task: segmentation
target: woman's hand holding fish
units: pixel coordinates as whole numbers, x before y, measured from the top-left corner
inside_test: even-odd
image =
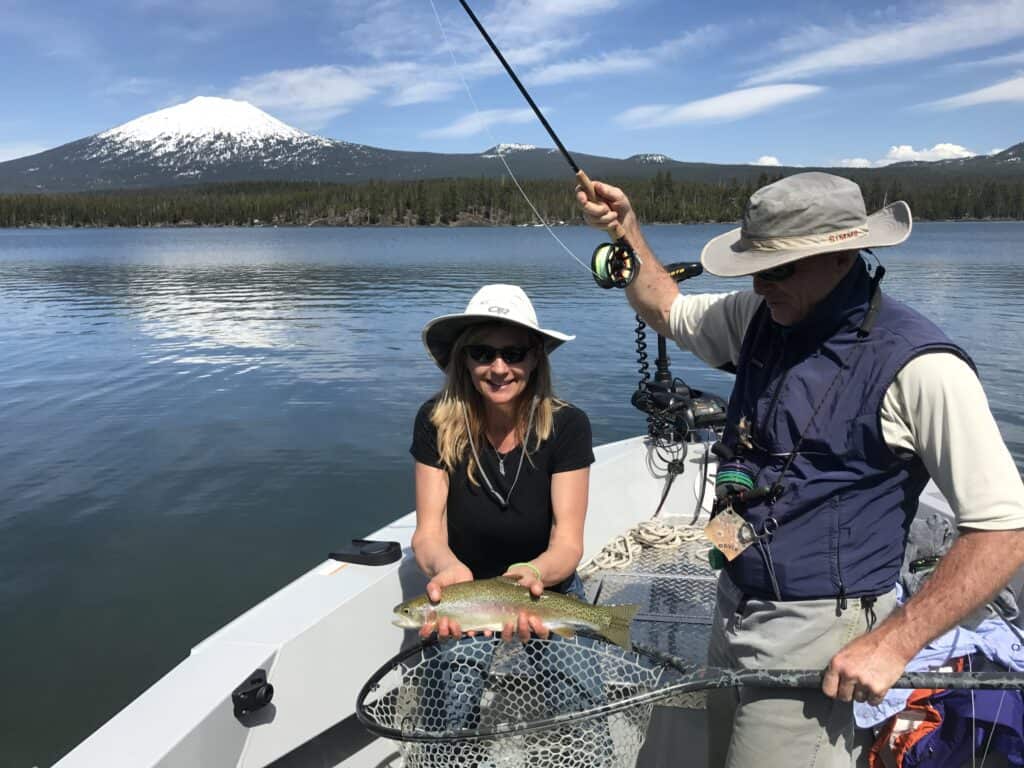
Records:
[[[470,569],[458,560],[454,560],[451,564],[435,573],[426,586],[426,592],[431,602],[436,603],[441,600],[441,590],[453,584],[475,580],[474,576]]]
[[[426,586],[426,593],[432,603],[438,603],[441,599],[441,590],[453,584],[474,581],[473,574],[467,566],[456,560],[452,564],[437,572]],[[420,636],[426,639],[436,630],[440,640],[460,637],[462,633],[460,625],[457,621],[446,616],[442,616],[435,622],[425,622],[418,632]],[[470,635],[476,634],[470,631]]]
[[[517,637],[524,643],[528,642],[533,634],[542,639],[548,639],[550,633],[540,617],[535,614],[520,610],[516,622],[506,622],[502,631],[502,637],[506,642],[510,642]]]
[[[529,589],[531,593],[534,597],[538,598],[542,595],[545,588],[540,576],[540,571],[534,566],[523,563],[510,566],[503,575],[504,578],[515,579],[518,585]]]
[[[518,634],[520,640],[525,643],[530,639],[532,633],[544,639],[548,637],[550,633],[539,616],[525,611],[520,611],[515,622],[506,622],[502,631],[502,638],[510,641]],[[534,598],[538,598],[544,593],[544,586],[536,566],[524,564],[517,564],[510,567],[502,577],[515,579],[519,586],[529,589]]]

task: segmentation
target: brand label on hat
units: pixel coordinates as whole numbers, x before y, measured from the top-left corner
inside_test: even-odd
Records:
[[[488,312],[495,314],[505,315],[509,314],[510,310],[506,307],[494,305],[488,307]]]

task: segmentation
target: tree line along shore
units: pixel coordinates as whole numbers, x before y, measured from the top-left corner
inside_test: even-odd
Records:
[[[298,182],[254,182],[213,184],[204,186],[66,194],[0,194],[0,227],[145,227],[168,226],[450,226],[461,225],[506,226],[537,223],[536,217],[513,183],[507,179],[478,178],[333,184]],[[869,212],[895,200],[906,200],[918,220],[1024,220],[1024,181],[977,178],[914,179],[882,176],[855,178],[861,184]],[[641,220],[648,223],[734,222],[740,218],[747,198],[756,189],[780,177],[766,174],[748,182],[705,183],[674,180],[669,172],[660,172],[650,179],[608,179],[627,190]],[[579,222],[579,214],[569,180],[523,181],[525,191],[547,223]]]

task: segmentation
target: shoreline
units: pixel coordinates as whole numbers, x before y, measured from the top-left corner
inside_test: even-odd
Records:
[[[257,224],[218,223],[214,224],[178,223],[161,222],[149,224],[126,226],[118,225],[74,224],[63,225],[31,224],[12,226],[0,225],[0,231],[41,230],[106,230],[199,229],[460,229],[468,228],[486,229],[545,228],[540,224],[495,224],[475,222],[458,222],[447,224],[362,224],[328,223],[303,224],[299,223]],[[932,219],[923,218],[914,218],[915,223],[1024,223],[1024,219],[988,217],[984,218]],[[691,226],[715,224],[738,226],[739,220],[692,220],[680,221],[641,222],[643,227],[674,226]],[[551,228],[587,226],[582,222],[560,222],[547,224]]]

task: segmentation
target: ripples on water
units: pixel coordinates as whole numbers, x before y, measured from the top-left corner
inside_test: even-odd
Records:
[[[0,718],[17,735],[0,749],[16,765],[49,764],[184,656],[192,645],[263,596],[321,560],[331,545],[368,532],[412,507],[408,430],[416,408],[441,382],[418,337],[423,325],[433,315],[461,310],[474,289],[487,282],[518,282],[532,296],[543,325],[578,335],[554,356],[557,389],[589,412],[598,443],[641,432],[644,418],[628,404],[637,379],[631,313],[619,291],[604,291],[540,229],[438,230],[265,229],[245,230],[0,231],[0,340],[5,368],[0,387],[4,434],[0,447],[0,624],[4,629],[7,696],[0,698]],[[924,310],[975,357],[1001,428],[1019,465],[1024,465],[1024,433],[1018,365],[1024,268],[1018,263],[1024,228],[1013,224],[918,224],[909,244],[885,253],[887,291]],[[726,226],[662,227],[647,230],[663,261],[696,260],[703,242]],[[693,386],[727,394],[732,380],[675,350],[672,370]],[[569,227],[558,232],[585,262],[598,237],[590,230]],[[89,705],[77,710],[52,706],[71,689],[89,691]],[[686,286],[695,290],[731,290],[746,283],[703,277]]]

